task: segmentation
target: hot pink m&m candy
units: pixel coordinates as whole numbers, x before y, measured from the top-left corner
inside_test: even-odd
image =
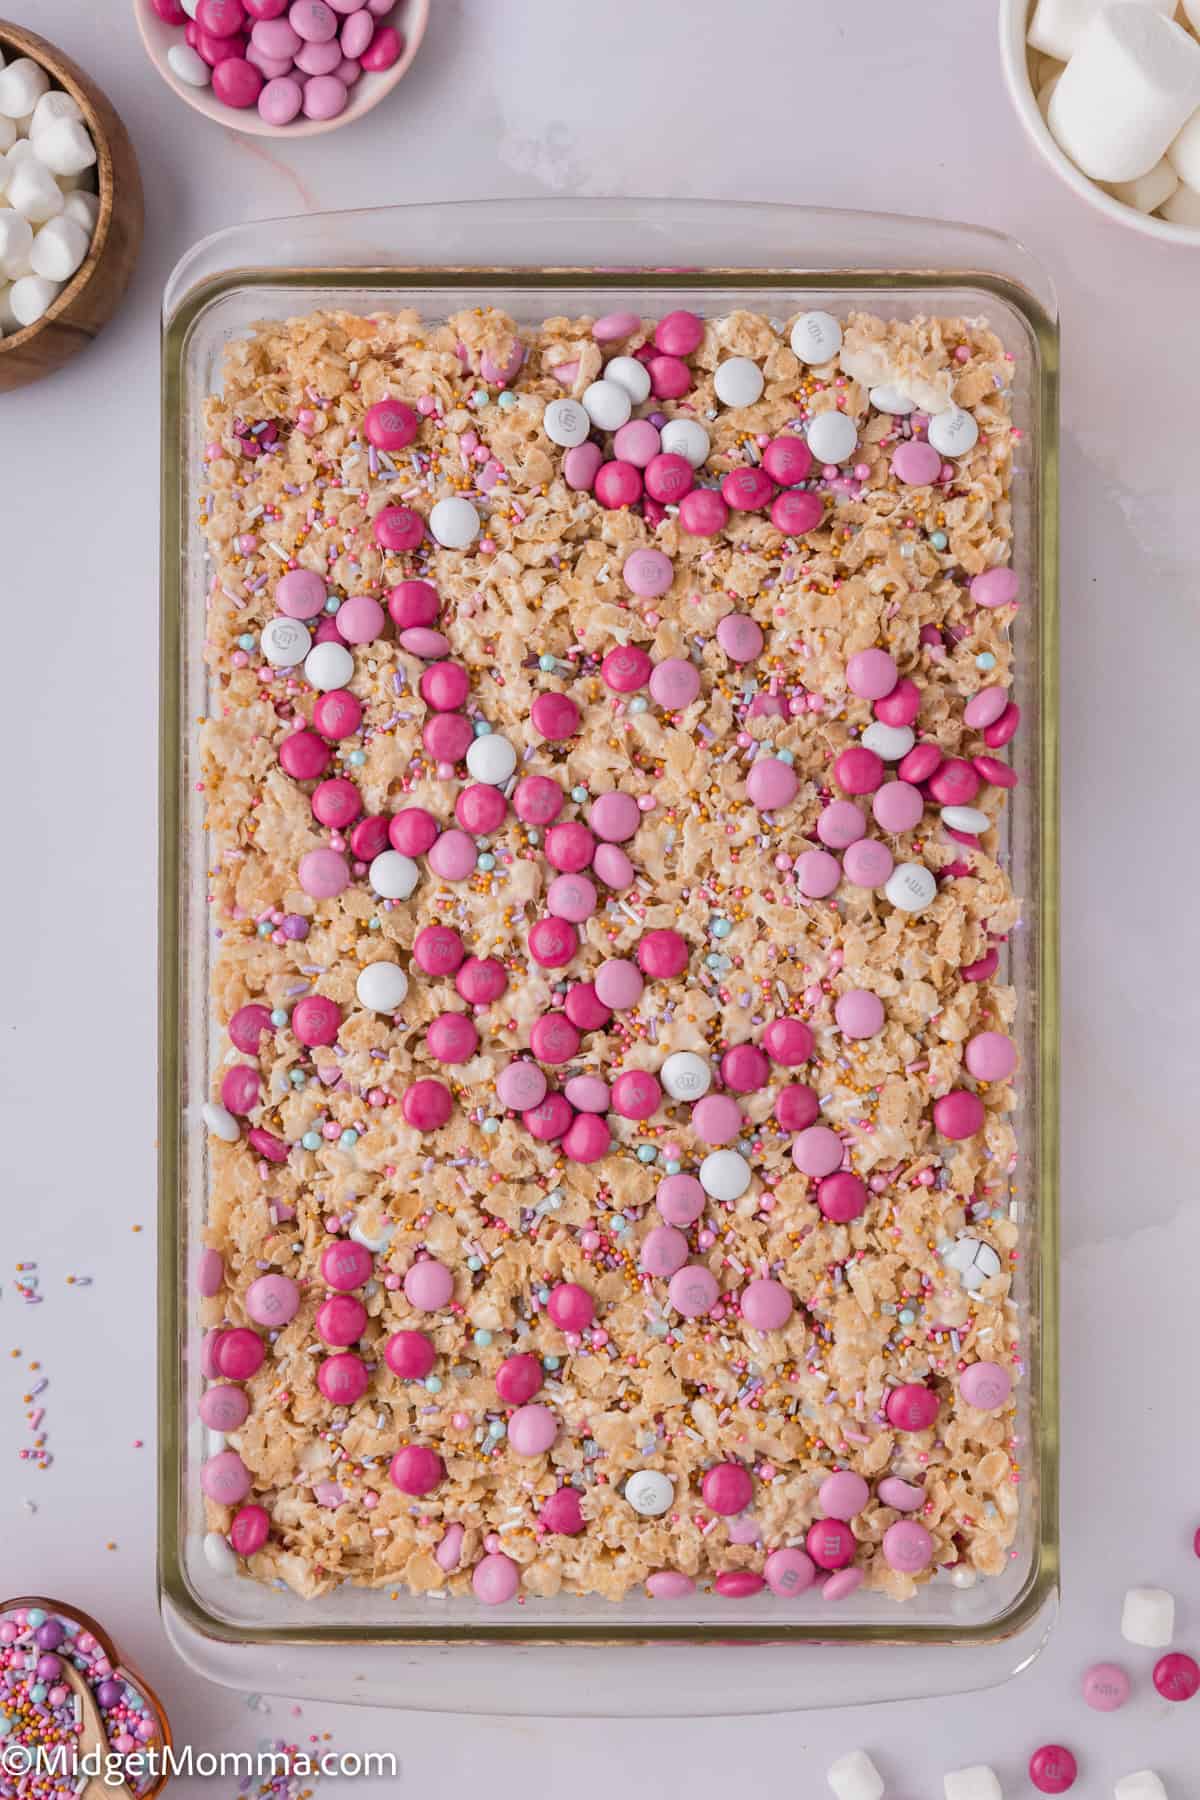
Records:
[[[262,1275],[249,1285],[245,1296],[246,1311],[254,1322],[272,1330],[279,1330],[292,1319],[300,1308],[300,1292],[296,1283],[290,1278],[277,1273]]]
[[[431,1056],[442,1064],[459,1065],[470,1061],[478,1047],[479,1035],[472,1021],[460,1013],[443,1013],[431,1022],[426,1033],[426,1044]]]
[[[651,549],[640,548],[631,552],[622,566],[622,575],[626,585],[638,597],[655,598],[662,596],[668,591],[674,578],[674,567],[670,560],[663,552]]]
[[[873,648],[858,652],[851,656],[847,664],[847,682],[853,693],[873,701],[884,697],[895,688],[898,678],[898,671],[892,657],[883,649]]]
[[[808,478],[812,468],[812,454],[804,438],[792,435],[786,435],[774,439],[766,446],[762,456],[762,465],[768,475],[781,486],[790,487]]]
[[[793,872],[799,890],[806,898],[823,898],[833,893],[840,884],[842,870],[837,859],[824,850],[811,850],[803,852],[796,858]]]
[[[918,784],[927,780],[943,762],[943,755],[938,745],[930,741],[921,741],[896,765],[898,777],[906,783]]]
[[[287,572],[280,578],[275,590],[275,603],[284,615],[295,619],[306,620],[314,617],[322,612],[327,598],[327,590],[324,581],[311,570],[299,568]]]
[[[611,1141],[607,1125],[593,1113],[581,1112],[574,1117],[563,1134],[561,1141],[562,1149],[568,1160],[583,1165],[591,1165],[609,1153]]]
[[[1013,738],[1020,722],[1021,710],[1015,703],[1011,703],[997,719],[985,729],[983,734],[985,743],[992,749],[1002,748]],[[1011,780],[1006,784],[1001,780],[1000,785],[1012,785],[1014,779],[1009,771]],[[986,762],[993,763],[995,759],[988,758]],[[994,781],[996,777],[989,775],[988,779]]]
[[[616,692],[625,693],[634,692],[645,686],[649,679],[653,666],[649,655],[640,647],[632,645],[622,645],[610,650],[603,659],[601,665],[601,676],[606,685]]]
[[[214,65],[211,81],[212,90],[216,98],[233,108],[241,110],[256,105],[264,85],[262,72],[243,56],[235,55],[225,57]]]
[[[428,1337],[420,1331],[404,1330],[391,1333],[384,1346],[384,1359],[389,1369],[399,1378],[405,1380],[422,1380],[430,1373],[436,1360],[435,1347]]]
[[[1007,1369],[991,1361],[981,1361],[970,1364],[962,1373],[959,1384],[961,1394],[968,1404],[983,1411],[997,1411],[1005,1405],[1011,1393],[1012,1379]]]
[[[546,1310],[552,1322],[561,1330],[574,1333],[581,1333],[591,1324],[595,1316],[595,1305],[590,1293],[580,1285],[570,1282],[560,1282],[552,1288],[546,1306]]]
[[[733,1093],[746,1094],[755,1092],[765,1085],[769,1077],[770,1071],[768,1058],[763,1051],[753,1044],[742,1044],[729,1048],[722,1056],[720,1067],[722,1079],[728,1089]]]
[[[852,1563],[856,1550],[856,1540],[848,1524],[838,1519],[824,1519],[815,1522],[810,1526],[805,1542],[808,1555],[817,1566],[826,1570],[837,1570]]]
[[[790,1083],[780,1089],[775,1102],[775,1115],[782,1129],[793,1131],[802,1131],[815,1122],[821,1112],[819,1098],[811,1087],[803,1083]]]
[[[598,502],[607,509],[614,510],[634,505],[641,497],[643,489],[643,479],[640,469],[633,463],[614,459],[603,463],[596,471],[593,483],[593,491]]]
[[[1086,1671],[1083,1683],[1083,1697],[1090,1708],[1104,1712],[1115,1711],[1124,1705],[1129,1698],[1131,1687],[1128,1675],[1120,1666],[1109,1663],[1097,1663]]]
[[[722,1571],[717,1575],[713,1583],[714,1591],[723,1597],[730,1598],[746,1598],[762,1591],[766,1584],[763,1576],[752,1570],[744,1569]]]
[[[554,868],[565,873],[578,873],[589,865],[595,849],[595,839],[588,827],[576,820],[567,820],[552,825],[545,835],[544,850],[546,858]]]
[[[367,1324],[367,1312],[361,1301],[349,1294],[335,1294],[324,1301],[315,1316],[316,1330],[324,1342],[339,1348],[345,1348],[357,1342],[362,1336]]]
[[[373,528],[376,542],[385,550],[398,551],[414,549],[422,542],[425,534],[425,526],[423,518],[411,508],[402,506],[391,506],[383,509],[376,515]],[[309,87],[320,81],[337,81],[334,77],[313,77],[305,86],[306,100]]]
[[[645,484],[647,493],[662,505],[677,504],[692,490],[695,478],[691,465],[683,456],[672,453],[660,453],[652,457],[645,470]]]
[[[919,715],[921,703],[921,692],[913,681],[907,678],[898,681],[887,694],[873,701],[874,717],[882,723],[900,727],[913,725]]]
[[[919,1573],[928,1568],[933,1558],[933,1542],[927,1530],[914,1520],[905,1519],[895,1522],[885,1531],[882,1542],[883,1558],[893,1570],[910,1575]]]
[[[565,741],[578,732],[580,725],[580,710],[578,704],[568,695],[555,692],[543,692],[534,700],[531,710],[532,723],[541,736],[552,742]]]
[[[651,1117],[661,1104],[662,1094],[660,1084],[655,1076],[644,1070],[626,1070],[618,1076],[613,1084],[611,1093],[613,1109],[622,1117],[637,1121]]]
[[[671,1278],[668,1290],[669,1304],[685,1318],[695,1318],[707,1315],[717,1302],[720,1292],[716,1277],[703,1264],[693,1264],[680,1269]]]
[[[593,983],[576,982],[572,984],[567,993],[564,1009],[570,1021],[581,1030],[601,1030],[612,1018],[612,1008],[601,1000]],[[639,975],[637,992],[640,997],[642,986]],[[633,965],[627,965],[637,975]]]
[[[684,496],[679,507],[679,526],[690,536],[707,537],[715,536],[725,529],[729,518],[729,507],[720,493],[713,489],[694,488]]]
[[[1071,1751],[1060,1745],[1044,1745],[1034,1752],[1029,1763],[1029,1773],[1032,1783],[1040,1792],[1058,1796],[1069,1791],[1077,1779],[1078,1769],[1077,1761]]]
[[[435,761],[452,764],[461,761],[475,738],[470,721],[460,713],[436,713],[427,718],[422,728],[422,742],[426,750]]]
[[[389,590],[388,610],[398,630],[432,625],[438,616],[440,603],[436,591],[429,582],[414,579],[400,582]]]
[[[662,928],[644,934],[639,940],[636,950],[637,963],[643,974],[652,979],[668,979],[681,975],[688,966],[690,951],[687,941],[680,933],[670,928]]]
[[[771,1592],[783,1598],[795,1597],[811,1587],[816,1577],[813,1561],[804,1551],[791,1547],[784,1547],[770,1553],[764,1562],[763,1575]]]
[[[274,1134],[260,1127],[247,1131],[247,1141],[258,1155],[271,1162],[280,1163],[287,1160],[289,1153],[289,1145]]]
[[[1191,1699],[1200,1689],[1200,1665],[1189,1655],[1179,1652],[1172,1652],[1160,1658],[1153,1668],[1153,1681],[1156,1690],[1161,1697],[1172,1702],[1184,1702]]]
[[[754,1485],[750,1472],[739,1463],[725,1462],[713,1466],[704,1473],[701,1485],[702,1497],[709,1510],[721,1516],[732,1516],[744,1510],[753,1497]]]
[[[643,1241],[639,1255],[639,1267],[645,1272],[657,1278],[668,1278],[686,1263],[689,1252],[687,1240],[682,1231],[669,1225],[652,1227]]]
[[[834,850],[844,850],[864,837],[867,828],[866,821],[861,809],[854,802],[847,800],[832,800],[824,809],[817,821],[817,834],[823,844]]]
[[[245,1498],[251,1487],[251,1475],[240,1457],[235,1451],[227,1450],[217,1454],[202,1465],[200,1477],[202,1488],[207,1497],[219,1504],[229,1506],[236,1505]]]
[[[495,958],[470,958],[464,962],[455,977],[455,987],[461,997],[474,1005],[487,1005],[500,997],[507,990],[508,976],[502,964]]]
[[[698,348],[703,339],[704,329],[703,321],[694,313],[683,309],[678,309],[667,314],[659,321],[655,329],[654,340],[656,348],[665,354],[674,357],[686,357]]]
[[[585,1525],[579,1493],[573,1486],[565,1486],[558,1489],[543,1504],[538,1514],[538,1522],[545,1531],[557,1534],[572,1536],[577,1535],[584,1530]]]
[[[883,778],[883,764],[881,758],[873,751],[861,745],[853,745],[843,750],[835,761],[833,770],[836,781],[848,794],[855,795],[873,793],[879,786]]]
[[[403,1288],[406,1299],[418,1310],[430,1312],[439,1311],[451,1302],[454,1291],[454,1278],[450,1268],[433,1258],[425,1258],[413,1263],[404,1276]]]
[[[686,1173],[664,1177],[656,1190],[656,1205],[660,1214],[667,1223],[679,1228],[690,1226],[702,1215],[706,1202],[704,1190],[697,1178]]]
[[[390,821],[388,830],[389,840],[393,849],[412,858],[426,853],[437,839],[439,830],[437,820],[424,807],[409,807],[397,812]]]
[[[270,1518],[263,1507],[253,1504],[241,1507],[232,1520],[230,1530],[230,1541],[237,1554],[244,1557],[249,1557],[257,1553],[266,1541],[269,1534]]]
[[[726,1094],[707,1094],[693,1106],[691,1117],[692,1129],[703,1143],[716,1146],[731,1143],[740,1133],[745,1120],[736,1101]]]
[[[813,530],[821,523],[824,509],[820,494],[810,491],[788,491],[777,496],[771,505],[770,516],[772,524],[786,536],[802,536]]]
[[[249,1411],[249,1399],[241,1387],[227,1382],[208,1388],[200,1398],[199,1411],[202,1422],[211,1430],[226,1433],[234,1432],[244,1423]]]
[[[370,1379],[367,1369],[361,1358],[352,1352],[341,1352],[323,1361],[317,1375],[317,1383],[322,1395],[334,1405],[345,1407],[354,1405],[366,1393]]]
[[[765,1332],[779,1330],[786,1324],[793,1311],[793,1298],[783,1284],[771,1278],[760,1278],[749,1283],[742,1294],[741,1315],[752,1328]]]
[[[486,783],[473,783],[459,793],[455,803],[455,815],[460,827],[475,835],[486,836],[496,831],[503,822],[507,813],[507,801],[501,789]]]
[[[798,792],[799,782],[792,766],[776,756],[758,757],[751,767],[746,779],[747,795],[760,810],[773,812],[790,803]]]
[[[953,1141],[961,1141],[977,1134],[983,1127],[986,1116],[983,1104],[977,1095],[967,1090],[958,1089],[938,1098],[933,1104],[933,1121],[940,1134]]]
[[[656,664],[650,674],[649,687],[651,697],[663,708],[670,711],[682,711],[698,696],[701,685],[700,672],[692,662],[681,658],[668,658]]]
[[[319,823],[336,830],[346,830],[359,815],[362,809],[361,795],[353,782],[342,776],[322,781],[312,794],[311,801],[313,813]]]
[[[428,852],[430,869],[447,881],[461,881],[466,879],[476,870],[478,853],[471,837],[461,830],[451,829],[441,833]]]
[[[449,926],[425,926],[418,932],[413,944],[413,960],[423,972],[438,977],[453,974],[463,962],[465,950],[458,932]]]
[[[520,1569],[518,1564],[502,1552],[496,1551],[484,1555],[472,1571],[472,1589],[477,1599],[484,1605],[502,1605],[513,1599],[520,1587]]]
[[[825,1517],[847,1522],[863,1511],[871,1497],[868,1483],[859,1475],[847,1469],[827,1475],[822,1482],[817,1495]]]
[[[574,926],[567,920],[552,915],[536,921],[528,933],[528,945],[531,956],[541,967],[558,968],[565,966],[578,950],[578,935]]]
[[[841,1166],[844,1155],[844,1147],[839,1135],[827,1126],[813,1125],[799,1133],[792,1145],[792,1157],[797,1168],[803,1173],[814,1178],[830,1175]]]
[[[214,1346],[214,1360],[217,1373],[232,1381],[248,1381],[261,1367],[265,1359],[265,1346],[257,1333],[246,1327],[238,1327],[224,1332]]]
[[[848,1224],[862,1215],[866,1207],[866,1189],[861,1179],[850,1171],[839,1170],[819,1181],[817,1196],[818,1207],[824,1217],[836,1224]]]
[[[539,1358],[529,1354],[516,1354],[508,1357],[502,1362],[496,1374],[495,1383],[498,1397],[509,1405],[521,1406],[530,1401],[543,1385],[544,1379],[543,1366]]]
[[[348,690],[336,689],[318,695],[313,708],[313,722],[317,730],[326,738],[339,741],[354,734],[359,729],[362,719],[362,708],[360,702]]]
[[[509,1419],[507,1435],[509,1446],[516,1455],[523,1457],[534,1457],[545,1453],[553,1444],[558,1434],[558,1419],[547,1406],[535,1404],[520,1406]]]
[[[589,824],[597,837],[607,842],[624,843],[634,837],[641,821],[641,814],[636,799],[630,794],[618,790],[600,794],[591,804],[588,814]]]
[[[929,1429],[937,1417],[940,1403],[936,1392],[917,1383],[906,1383],[890,1390],[885,1403],[885,1413],[889,1423],[899,1430],[917,1432]]]
[[[448,1088],[435,1079],[425,1078],[415,1082],[406,1090],[402,1102],[402,1111],[405,1121],[419,1131],[433,1131],[445,1125],[453,1110],[453,1098]]]
[[[763,1044],[772,1060],[784,1067],[793,1067],[801,1065],[811,1057],[813,1046],[813,1035],[811,1029],[801,1020],[789,1018],[776,1018],[768,1024],[763,1034]]]
[[[775,485],[768,474],[760,467],[743,467],[732,470],[722,477],[720,488],[721,496],[732,510],[743,511],[757,511],[767,506],[775,493]]]
[[[999,963],[999,953],[994,947],[981,958],[972,963],[963,966],[960,970],[964,980],[972,982],[981,982],[989,979],[995,973]]]
[[[919,788],[903,780],[888,781],[875,792],[872,802],[872,809],[875,820],[884,830],[898,834],[914,829],[923,818],[925,802]]]
[[[535,1021],[530,1033],[530,1047],[540,1062],[552,1065],[560,1065],[570,1061],[578,1054],[581,1042],[580,1032],[563,1013],[551,1012],[543,1015]]]
[[[195,10],[196,23],[203,30],[214,36],[223,38],[234,36],[242,31],[246,22],[246,13],[241,0],[199,0]]]
[[[981,780],[971,765],[961,758],[952,758],[943,761],[930,777],[928,782],[930,794],[942,806],[955,806],[970,805],[978,793]]]
[[[423,1446],[407,1445],[393,1457],[389,1466],[389,1479],[398,1490],[411,1496],[420,1497],[432,1492],[444,1478],[445,1470],[442,1458],[433,1450]]]
[[[373,72],[380,72],[391,68],[399,59],[403,52],[405,41],[403,35],[390,26],[380,26],[376,31],[369,45],[359,58],[363,69]]]
[[[1016,1047],[1010,1038],[1000,1032],[986,1031],[972,1036],[965,1046],[964,1059],[967,1069],[976,1079],[984,1081],[997,1081],[1006,1079],[1015,1069],[1017,1058]]]
[[[512,795],[512,803],[518,818],[525,824],[542,827],[552,823],[562,810],[564,799],[562,788],[553,779],[543,776],[528,776],[518,781]]]
[[[461,708],[468,698],[470,685],[466,670],[456,663],[438,662],[425,669],[420,678],[419,691],[422,699],[431,707],[440,712],[450,712]]]
[[[404,402],[396,399],[386,399],[375,403],[367,409],[363,419],[363,430],[370,443],[387,452],[405,449],[416,437],[419,429],[419,418],[415,411]]]
[[[236,1011],[230,1018],[228,1027],[229,1035],[236,1048],[247,1054],[258,1054],[262,1035],[273,1031],[271,1016],[266,1008],[257,1004],[247,1004]]]
[[[295,731],[281,742],[279,749],[279,761],[285,772],[297,780],[310,780],[321,776],[329,765],[331,758],[329,748],[316,733],[306,730]]]
[[[839,996],[835,1006],[835,1018],[845,1037],[853,1039],[865,1039],[877,1035],[884,1025],[884,1006],[878,996],[868,990],[852,989]]]
[[[973,577],[969,585],[970,595],[977,605],[992,608],[1013,603],[1019,591],[1019,579],[1014,570],[1005,566],[995,566]]]
[[[291,1028],[300,1042],[311,1047],[330,1045],[336,1040],[342,1019],[341,1010],[337,1003],[324,996],[310,995],[298,1001],[291,1014]]]
[[[323,1250],[320,1262],[321,1279],[330,1287],[338,1291],[350,1291],[365,1284],[372,1274],[374,1262],[371,1252],[354,1240],[340,1239],[331,1243]]]

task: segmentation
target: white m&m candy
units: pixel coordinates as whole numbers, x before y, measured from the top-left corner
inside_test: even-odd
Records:
[[[238,1558],[222,1535],[214,1531],[206,1534],[203,1541],[203,1550],[205,1558],[213,1572],[221,1576],[231,1576],[237,1574]]]
[[[723,1201],[732,1201],[741,1197],[750,1185],[752,1177],[750,1165],[738,1152],[731,1150],[717,1150],[708,1154],[700,1164],[698,1175],[702,1187],[712,1198]]]
[[[474,543],[480,532],[480,520],[478,512],[471,502],[461,497],[449,497],[438,501],[432,509],[429,518],[429,528],[436,541],[445,548],[463,549]]]
[[[719,364],[714,375],[714,392],[723,405],[735,408],[751,405],[760,398],[764,387],[764,377],[756,362],[747,357],[733,357]]]
[[[675,1052],[666,1059],[660,1071],[660,1079],[663,1088],[670,1098],[682,1101],[696,1101],[703,1097],[710,1087],[712,1078],[710,1066],[701,1056],[692,1052]]]
[[[936,897],[937,885],[935,877],[926,866],[906,861],[897,865],[885,884],[884,891],[887,899],[899,910],[915,914],[925,910]]]
[[[167,52],[167,64],[177,78],[189,86],[199,88],[208,87],[210,79],[210,69],[195,49],[183,42],[171,44]]]
[[[983,1240],[970,1236],[963,1236],[946,1248],[942,1255],[944,1264],[958,1273],[964,1288],[971,1292],[977,1291],[990,1279],[1000,1272],[1002,1262],[994,1248]]]
[[[664,453],[681,455],[694,468],[699,467],[707,460],[711,446],[709,435],[703,426],[696,421],[684,419],[670,419],[661,429],[661,446]]]
[[[801,314],[793,324],[790,336],[791,350],[806,364],[819,365],[830,361],[840,350],[843,339],[842,329],[838,321],[828,312],[817,310]]]
[[[978,427],[972,414],[964,409],[954,406],[936,414],[930,419],[928,430],[928,441],[937,452],[944,457],[959,457],[970,451],[978,440]]]
[[[508,739],[497,733],[488,733],[473,740],[466,753],[466,762],[469,773],[479,782],[495,786],[503,785],[516,770],[517,752]]]
[[[202,1108],[202,1117],[210,1132],[222,1141],[229,1143],[236,1143],[240,1136],[240,1129],[234,1116],[221,1104],[214,1102],[207,1102]]]
[[[666,1512],[673,1502],[675,1493],[674,1483],[662,1472],[651,1470],[640,1470],[630,1476],[625,1485],[623,1496],[636,1513],[645,1517],[657,1517]]]
[[[631,415],[633,402],[630,393],[615,380],[601,379],[587,386],[582,396],[582,405],[591,423],[603,430],[614,431],[627,422]]]
[[[293,667],[304,661],[312,646],[311,634],[302,622],[281,616],[269,621],[262,631],[260,641],[262,652],[267,661],[274,667]]]
[[[305,676],[311,686],[322,692],[334,691],[345,687],[354,676],[354,659],[350,651],[341,643],[328,640],[314,645],[305,658],[304,667]]]
[[[604,379],[617,385],[626,392],[633,404],[641,404],[650,396],[651,378],[645,365],[636,358],[629,356],[618,356],[609,361],[604,367]]]
[[[827,1781],[837,1800],[881,1800],[885,1790],[883,1781],[869,1755],[864,1750],[854,1750],[839,1758],[827,1771]]]
[[[581,444],[588,438],[591,428],[591,421],[586,410],[576,400],[564,398],[552,401],[546,406],[543,416],[543,428],[551,441],[566,449]]]
[[[940,808],[940,816],[943,823],[952,829],[969,834],[978,835],[991,828],[992,822],[988,814],[981,809],[963,805],[951,805]]]
[[[386,961],[377,961],[366,966],[359,974],[356,984],[356,995],[360,1004],[370,1010],[384,1014],[392,1014],[403,1004],[408,992],[408,980],[404,971],[396,964]]]
[[[806,442],[815,459],[822,464],[841,464],[853,454],[858,441],[857,429],[853,420],[845,414],[835,411],[824,411],[809,421],[805,431]]]
[[[383,852],[372,860],[369,870],[369,879],[373,890],[383,898],[392,899],[406,899],[413,892],[419,877],[419,866],[405,854],[392,850]]]
[[[915,737],[913,730],[906,726],[892,726],[876,720],[863,732],[861,741],[864,747],[872,751],[886,762],[899,761],[913,748]]]
[[[897,416],[905,416],[915,410],[915,402],[895,386],[881,385],[870,389],[869,396],[871,404],[878,410]]]

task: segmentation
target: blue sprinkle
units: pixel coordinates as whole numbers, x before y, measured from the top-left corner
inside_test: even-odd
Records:
[[[366,752],[360,749],[355,749],[348,754],[347,761],[352,766],[359,767],[366,763]]]
[[[441,1378],[436,1375],[430,1375],[424,1379],[424,1386],[427,1391],[434,1394],[440,1392],[443,1384]]]
[[[555,667],[556,660],[553,655],[544,653],[539,656],[538,661],[539,669],[543,672],[551,672]]]
[[[498,404],[500,408],[507,411],[516,406],[517,402],[516,396],[510,392],[504,391],[498,397]]]
[[[325,612],[332,615],[337,613],[340,608],[341,603],[336,597],[330,596],[326,601],[324,607]]]
[[[476,865],[480,871],[487,872],[494,870],[496,863],[496,857],[490,852],[481,853],[477,858]]]
[[[490,1330],[482,1329],[477,1329],[473,1335],[473,1340],[477,1347],[484,1348],[490,1347],[493,1341],[493,1335]]]
[[[239,648],[244,651],[249,652],[254,649],[256,642],[255,634],[250,633],[240,635],[237,641]]]
[[[499,1120],[495,1118],[489,1117],[482,1122],[481,1128],[484,1133],[488,1135],[493,1135],[499,1132],[500,1126]]]
[[[720,938],[728,937],[733,929],[732,924],[729,920],[722,918],[716,918],[711,921],[710,928],[713,936]]]
[[[657,1153],[655,1149],[652,1145],[641,1145],[637,1151],[637,1159],[642,1162],[649,1163],[655,1160]]]
[[[339,1144],[342,1149],[353,1149],[359,1140],[359,1133],[352,1128],[347,1128],[340,1133]]]
[[[638,715],[643,714],[647,711],[649,702],[642,696],[635,696],[628,704],[629,713]]]
[[[481,719],[476,719],[473,723],[473,732],[476,738],[481,737],[491,734],[492,730],[492,726],[488,721]]]
[[[505,1423],[497,1419],[489,1421],[488,1428],[488,1435],[494,1439],[505,1437],[507,1429]]]
[[[588,789],[580,784],[571,789],[571,799],[578,804],[582,804],[588,797]]]
[[[271,1023],[277,1028],[282,1028],[287,1025],[289,1017],[288,1012],[282,1008],[274,1008],[271,1013]]]
[[[310,1151],[316,1151],[321,1147],[322,1139],[319,1133],[314,1131],[307,1131],[301,1139],[302,1147]]]
[[[483,1264],[482,1259],[477,1256],[473,1255],[468,1257],[467,1262],[468,1269],[473,1272],[477,1272],[482,1268]]]
[[[676,1160],[670,1160],[664,1165],[667,1175],[674,1175],[679,1173],[681,1169],[681,1164]]]
[[[994,654],[990,652],[984,652],[977,655],[975,661],[977,668],[984,670],[990,670],[995,666],[996,658]]]
[[[560,1366],[560,1358],[555,1355],[545,1355],[542,1359],[543,1367],[547,1370],[552,1372],[557,1370]]]
[[[939,551],[945,550],[948,543],[947,535],[941,531],[936,531],[930,535],[930,541],[932,546]]]

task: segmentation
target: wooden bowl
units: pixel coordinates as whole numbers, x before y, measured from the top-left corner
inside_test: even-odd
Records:
[[[332,120],[317,120],[298,117],[286,126],[271,125],[261,117],[256,108],[234,109],[217,100],[210,87],[196,88],[178,79],[166,59],[171,46],[184,42],[183,28],[166,25],[158,16],[150,0],[133,0],[134,14],[146,51],[161,77],[179,98],[208,118],[232,131],[283,140],[314,136],[333,131],[362,118],[390,93],[410,68],[426,30],[430,16],[431,0],[397,0],[392,12],[381,22],[393,25],[404,37],[404,49],[392,68],[378,72],[364,71],[351,89],[346,108]]]
[[[142,182],[136,156],[122,122],[105,95],[67,55],[33,32],[0,18],[0,42],[6,61],[28,56],[44,69],[54,84],[69,93],[79,105],[97,150],[96,181],[100,212],[85,260],[39,321],[0,339],[0,393],[23,387],[58,369],[93,339],[113,315],[127,287],[140,250],[144,215]]]

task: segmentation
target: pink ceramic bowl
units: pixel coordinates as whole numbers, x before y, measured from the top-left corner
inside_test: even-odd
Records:
[[[404,38],[404,48],[395,65],[383,72],[364,71],[351,89],[347,107],[333,119],[318,120],[299,117],[285,126],[271,125],[261,118],[256,108],[234,109],[217,100],[210,87],[198,88],[181,80],[172,70],[166,56],[173,45],[184,43],[184,27],[167,25],[158,16],[150,0],[133,0],[134,14],[146,51],[161,77],[179,98],[207,117],[231,129],[248,134],[281,139],[308,137],[336,130],[365,116],[398,84],[412,64],[427,27],[431,0],[397,0],[392,12],[381,22],[393,26]]]

